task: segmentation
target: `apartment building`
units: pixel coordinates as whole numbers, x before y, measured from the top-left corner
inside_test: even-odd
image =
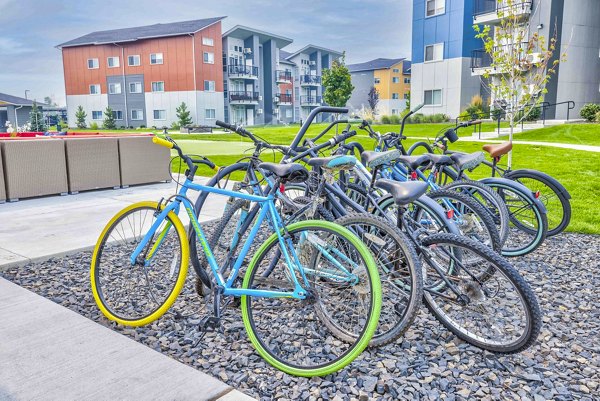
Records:
[[[406,107],[406,103],[410,96],[411,80],[411,62],[403,58],[390,59],[384,58],[380,58],[361,63],[348,65],[354,89],[351,97],[348,102],[348,106],[353,114],[364,115],[366,111],[370,111],[369,100],[369,93],[373,87],[377,90],[379,98],[375,113],[375,117],[400,114]]]
[[[415,104],[424,102],[425,106],[422,111],[429,114],[442,113],[455,117],[465,108],[474,94],[492,100],[481,74],[491,66],[491,58],[484,52],[482,41],[475,38],[473,24],[490,25],[496,31],[502,20],[501,16],[506,6],[505,0],[413,0],[413,57],[411,102]],[[577,116],[581,107],[586,103],[600,101],[600,2],[596,0],[582,0],[575,2],[567,2],[560,0],[515,0],[513,4],[528,37],[538,34],[550,39],[556,31],[558,44],[556,54],[567,52],[567,61],[560,64],[547,86],[548,93],[543,98],[549,104],[563,103],[546,109],[546,118],[565,119],[568,112],[566,102],[575,101],[575,109],[570,111],[570,118]],[[497,79],[499,72],[491,71],[491,79]]]
[[[106,107],[111,106],[118,126],[133,127],[158,127],[169,126],[177,120],[176,109],[181,103],[185,102],[195,123],[213,125],[215,120],[224,118],[221,22],[224,17],[212,18],[94,32],[56,46],[62,51],[68,121],[70,126],[76,126],[75,112],[80,105],[86,112],[88,125],[94,122],[101,126]]]

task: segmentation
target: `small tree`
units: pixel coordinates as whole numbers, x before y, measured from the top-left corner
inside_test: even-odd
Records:
[[[116,129],[116,123],[114,113],[111,107],[109,105],[104,112],[105,117],[103,121],[103,128],[106,129]]]
[[[79,105],[75,113],[76,123],[77,128],[84,129],[87,127],[86,121],[87,115],[81,105]]]
[[[52,100],[52,97],[48,96],[44,97],[44,103],[45,103],[50,106],[57,106],[57,103]]]
[[[37,132],[42,132],[46,130],[46,126],[43,115],[42,111],[38,106],[36,100],[33,103],[32,109],[29,116],[31,130]]]
[[[178,123],[179,127],[183,127],[188,126],[193,123],[192,122],[191,114],[190,112],[187,108],[186,102],[182,102],[180,106],[176,108],[176,115],[178,119]]]
[[[557,42],[557,28],[555,24],[553,37],[548,41],[535,30],[531,30],[531,22],[537,20],[532,16],[538,11],[533,9],[531,17],[523,21],[520,17],[520,7],[524,7],[520,0],[503,0],[503,7],[497,10],[500,24],[493,29],[488,25],[481,27],[475,24],[476,37],[483,40],[485,50],[491,59],[491,66],[484,71],[482,76],[487,82],[494,101],[494,108],[502,108],[505,112],[510,125],[510,132],[509,141],[513,139],[514,127],[523,120],[527,119],[529,114],[543,101],[543,97],[547,92],[546,86],[561,60],[565,59],[565,53],[560,57],[553,57]],[[508,166],[511,167],[512,157],[511,151],[508,156]]]
[[[379,91],[373,86],[372,86],[369,91],[368,96],[368,104],[370,108],[373,115],[377,115],[377,108],[379,101],[379,96],[380,98]]]
[[[323,94],[324,101],[329,105],[335,107],[344,107],[351,96],[354,87],[351,82],[351,75],[344,63],[344,57],[340,60],[334,60],[331,66],[331,68],[323,70],[322,85],[324,89]]]

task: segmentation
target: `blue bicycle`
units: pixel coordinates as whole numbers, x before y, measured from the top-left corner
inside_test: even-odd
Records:
[[[354,234],[340,225],[325,221],[309,220],[285,226],[273,201],[282,183],[306,181],[308,171],[299,164],[262,163],[260,168],[273,174],[277,181],[268,193],[260,196],[192,183],[199,163],[215,168],[211,161],[202,157],[194,159],[187,155],[172,141],[154,137],[154,143],[176,150],[187,166],[186,177],[178,193],[163,201],[137,203],[122,210],[108,223],[97,242],[91,264],[91,287],[97,305],[107,318],[127,326],[140,326],[156,320],[170,308],[184,285],[189,261],[189,246],[185,229],[178,215],[183,205],[212,272],[213,314],[202,319],[200,329],[205,332],[219,330],[222,309],[235,297],[241,297],[241,314],[248,336],[259,354],[273,366],[287,373],[302,376],[323,376],[339,370],[355,359],[367,346],[377,327],[382,301],[381,285],[376,263],[365,244]],[[260,212],[233,265],[226,269],[218,264],[196,216],[193,204],[187,196],[188,190],[203,191],[260,204]],[[272,232],[255,253],[247,267],[241,288],[235,288],[236,278],[259,231],[265,230],[264,221]],[[328,328],[333,326],[350,334],[347,341],[339,341]]]

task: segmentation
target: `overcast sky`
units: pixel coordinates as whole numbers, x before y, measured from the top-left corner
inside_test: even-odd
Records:
[[[26,89],[31,90],[28,97],[40,100],[49,95],[63,106],[65,101],[61,55],[56,45],[94,31],[220,16],[228,16],[223,22],[223,31],[240,24],[288,37],[295,41],[285,50],[295,50],[309,43],[347,52],[347,63],[361,62],[376,58],[410,57],[411,39],[412,0],[280,0],[276,1],[258,0],[89,0],[50,1],[46,0],[0,0],[0,92],[23,97]]]

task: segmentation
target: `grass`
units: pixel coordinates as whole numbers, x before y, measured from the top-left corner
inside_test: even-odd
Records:
[[[600,146],[600,124],[589,123],[591,124],[568,124],[560,125],[544,128],[528,131],[514,135],[514,140],[520,140],[548,142],[558,142],[574,144],[591,145]]]

